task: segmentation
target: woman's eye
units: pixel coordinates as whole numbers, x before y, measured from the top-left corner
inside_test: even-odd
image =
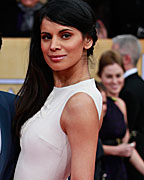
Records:
[[[121,74],[117,74],[117,78],[120,78],[121,76]]]
[[[110,78],[109,79],[113,77],[111,75],[107,75],[106,78]]]
[[[51,35],[42,35],[41,38],[45,40],[48,40],[52,38]]]
[[[62,36],[63,39],[67,39],[72,35],[69,33],[64,33]]]

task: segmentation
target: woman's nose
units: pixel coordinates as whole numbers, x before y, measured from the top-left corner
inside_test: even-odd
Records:
[[[117,78],[114,77],[112,80],[113,83],[117,83]]]
[[[51,40],[50,50],[53,51],[59,50],[60,48],[60,44],[59,40],[55,37],[54,36]]]

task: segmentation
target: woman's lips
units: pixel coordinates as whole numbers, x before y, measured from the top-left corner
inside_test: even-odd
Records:
[[[64,59],[66,55],[57,55],[55,56],[49,56],[50,59],[55,62],[58,62]]]

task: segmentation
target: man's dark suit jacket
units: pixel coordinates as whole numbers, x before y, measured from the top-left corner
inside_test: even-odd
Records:
[[[19,149],[20,150],[18,142],[16,142],[16,141],[12,135],[11,129],[12,121],[14,114],[14,102],[15,96],[11,94],[4,92],[0,91],[0,120],[1,134],[1,138],[2,144],[0,156],[0,180],[12,180],[15,168],[15,167],[19,153]]]
[[[140,76],[139,77],[138,73],[135,73],[125,78],[125,84],[120,94],[120,97],[125,101],[127,109],[128,124],[130,132],[135,131],[136,131],[137,135],[134,139],[136,142],[136,148],[139,153],[144,160],[144,82]],[[144,177],[138,178],[138,176],[134,178],[134,175],[133,175],[131,180],[144,180]],[[130,171],[133,172],[134,172],[134,170]],[[136,135],[135,133],[134,135]]]

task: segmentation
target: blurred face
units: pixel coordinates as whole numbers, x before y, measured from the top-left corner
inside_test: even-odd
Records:
[[[119,44],[115,43],[112,44],[112,49],[119,52]]]
[[[82,57],[83,55],[83,50],[85,47],[84,39],[81,32],[75,28],[67,26],[65,26],[52,22],[45,18],[42,20],[41,29],[41,47],[45,61],[53,71],[59,71],[66,70],[72,67],[75,67],[75,65],[83,63]]]
[[[119,65],[115,63],[114,64],[105,66],[101,74],[101,80],[104,85],[105,86],[107,90],[108,96],[112,96],[117,97],[119,96],[119,92],[120,92],[122,88],[124,83],[123,70],[120,65]]]
[[[40,1],[41,0],[21,0],[21,2],[24,6],[28,7],[32,7],[35,6],[36,3]]]

